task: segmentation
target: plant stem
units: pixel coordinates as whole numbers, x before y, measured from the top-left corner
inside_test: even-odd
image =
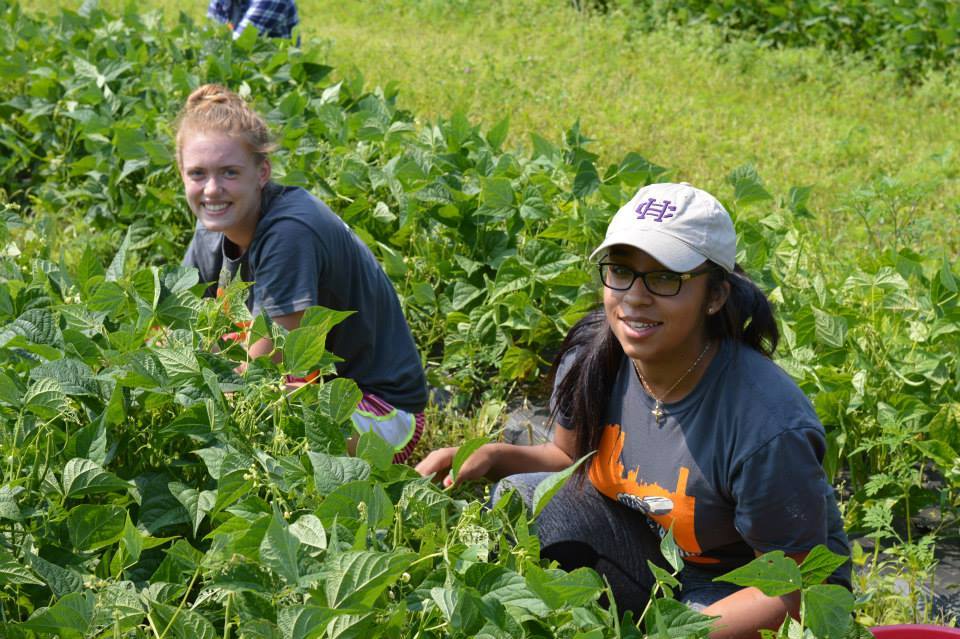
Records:
[[[226,600],[224,616],[224,632],[223,639],[230,639],[230,606],[232,597],[232,593],[228,593]]]
[[[198,566],[194,572],[182,598],[180,603],[174,613],[164,630],[159,636],[159,639],[163,639],[166,635],[167,631],[171,628],[178,615],[185,605],[194,584],[200,572],[200,566]]]

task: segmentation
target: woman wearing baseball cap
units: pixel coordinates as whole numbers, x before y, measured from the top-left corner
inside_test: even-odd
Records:
[[[587,565],[607,577],[619,609],[643,610],[654,582],[646,560],[665,566],[658,540],[670,529],[685,560],[678,599],[707,614],[718,616],[712,637],[755,637],[761,628],[778,628],[787,614],[799,615],[799,592],[777,598],[712,578],[744,565],[761,553],[780,550],[799,562],[819,543],[845,556],[850,551],[836,501],[821,464],[826,447],[824,430],[806,396],[771,359],[779,337],[770,303],[736,263],[736,238],[730,215],[712,195],[687,184],[654,184],[642,188],[614,217],[600,246],[593,253],[603,287],[603,308],[585,316],[569,333],[555,361],[551,407],[557,427],[551,443],[530,447],[494,443],[481,448],[462,466],[456,481],[482,477],[502,479],[496,497],[514,487],[529,501],[544,473],[562,469],[589,452],[596,452],[581,468],[588,481],[570,483],[558,493],[537,519],[543,557],[557,560],[567,570]],[[416,469],[446,477],[455,448],[433,451]],[[849,562],[827,580],[850,587]]]

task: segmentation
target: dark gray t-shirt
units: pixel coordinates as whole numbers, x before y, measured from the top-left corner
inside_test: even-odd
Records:
[[[824,542],[834,552],[850,555],[835,497],[821,466],[826,444],[824,430],[806,396],[778,365],[754,350],[725,340],[694,390],[678,402],[663,404],[665,415],[660,426],[651,413],[655,402],[643,389],[627,357],[623,358],[609,405],[603,437],[588,471],[592,482],[603,495],[644,513],[661,536],[672,524],[674,537],[688,563],[719,574],[743,565],[754,558],[754,551],[805,552]],[[848,584],[848,569],[834,580]]]
[[[327,339],[327,349],[345,360],[336,364],[338,375],[353,379],[363,391],[373,393],[395,406],[409,412],[422,412],[427,400],[426,383],[421,361],[392,284],[367,246],[324,203],[301,188],[269,183],[263,192],[260,218],[250,248],[242,255],[222,233],[208,231],[199,223],[182,263],[198,268],[202,282],[214,282],[206,294],[214,295],[218,283],[230,280],[238,271],[244,281],[253,282],[247,304],[254,316],[264,312],[271,317],[290,314],[317,305],[337,310],[357,311],[331,330]]]

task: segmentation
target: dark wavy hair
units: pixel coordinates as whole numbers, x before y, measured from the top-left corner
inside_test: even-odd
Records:
[[[576,353],[566,372],[555,386],[551,411],[551,421],[555,422],[559,416],[577,428],[576,444],[578,457],[598,448],[614,383],[625,352],[611,329],[602,308],[590,312],[574,325],[565,338],[554,360],[549,379],[552,386],[561,362],[570,351]],[[721,311],[707,317],[707,334],[710,339],[728,339],[739,345],[745,345],[771,358],[780,338],[771,303],[738,264],[732,274],[717,266],[708,277],[708,287],[714,291],[729,282],[730,293]]]

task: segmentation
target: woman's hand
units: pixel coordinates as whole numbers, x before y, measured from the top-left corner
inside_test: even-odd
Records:
[[[441,481],[444,486],[451,486],[454,482],[450,474],[458,447],[446,447],[432,451],[415,467],[416,471],[423,476],[434,474],[436,480]],[[456,484],[464,481],[484,478],[491,468],[493,463],[493,446],[485,445],[476,450],[462,465],[456,478]]]
[[[484,479],[495,481],[512,474],[534,472],[555,472],[565,469],[573,463],[575,446],[575,431],[560,427],[554,435],[554,442],[530,446],[501,443],[489,443],[482,446],[466,459],[460,468],[455,481],[449,476],[458,447],[448,447],[435,450],[428,454],[414,469],[423,476],[435,474],[435,479],[447,486],[469,480]]]

